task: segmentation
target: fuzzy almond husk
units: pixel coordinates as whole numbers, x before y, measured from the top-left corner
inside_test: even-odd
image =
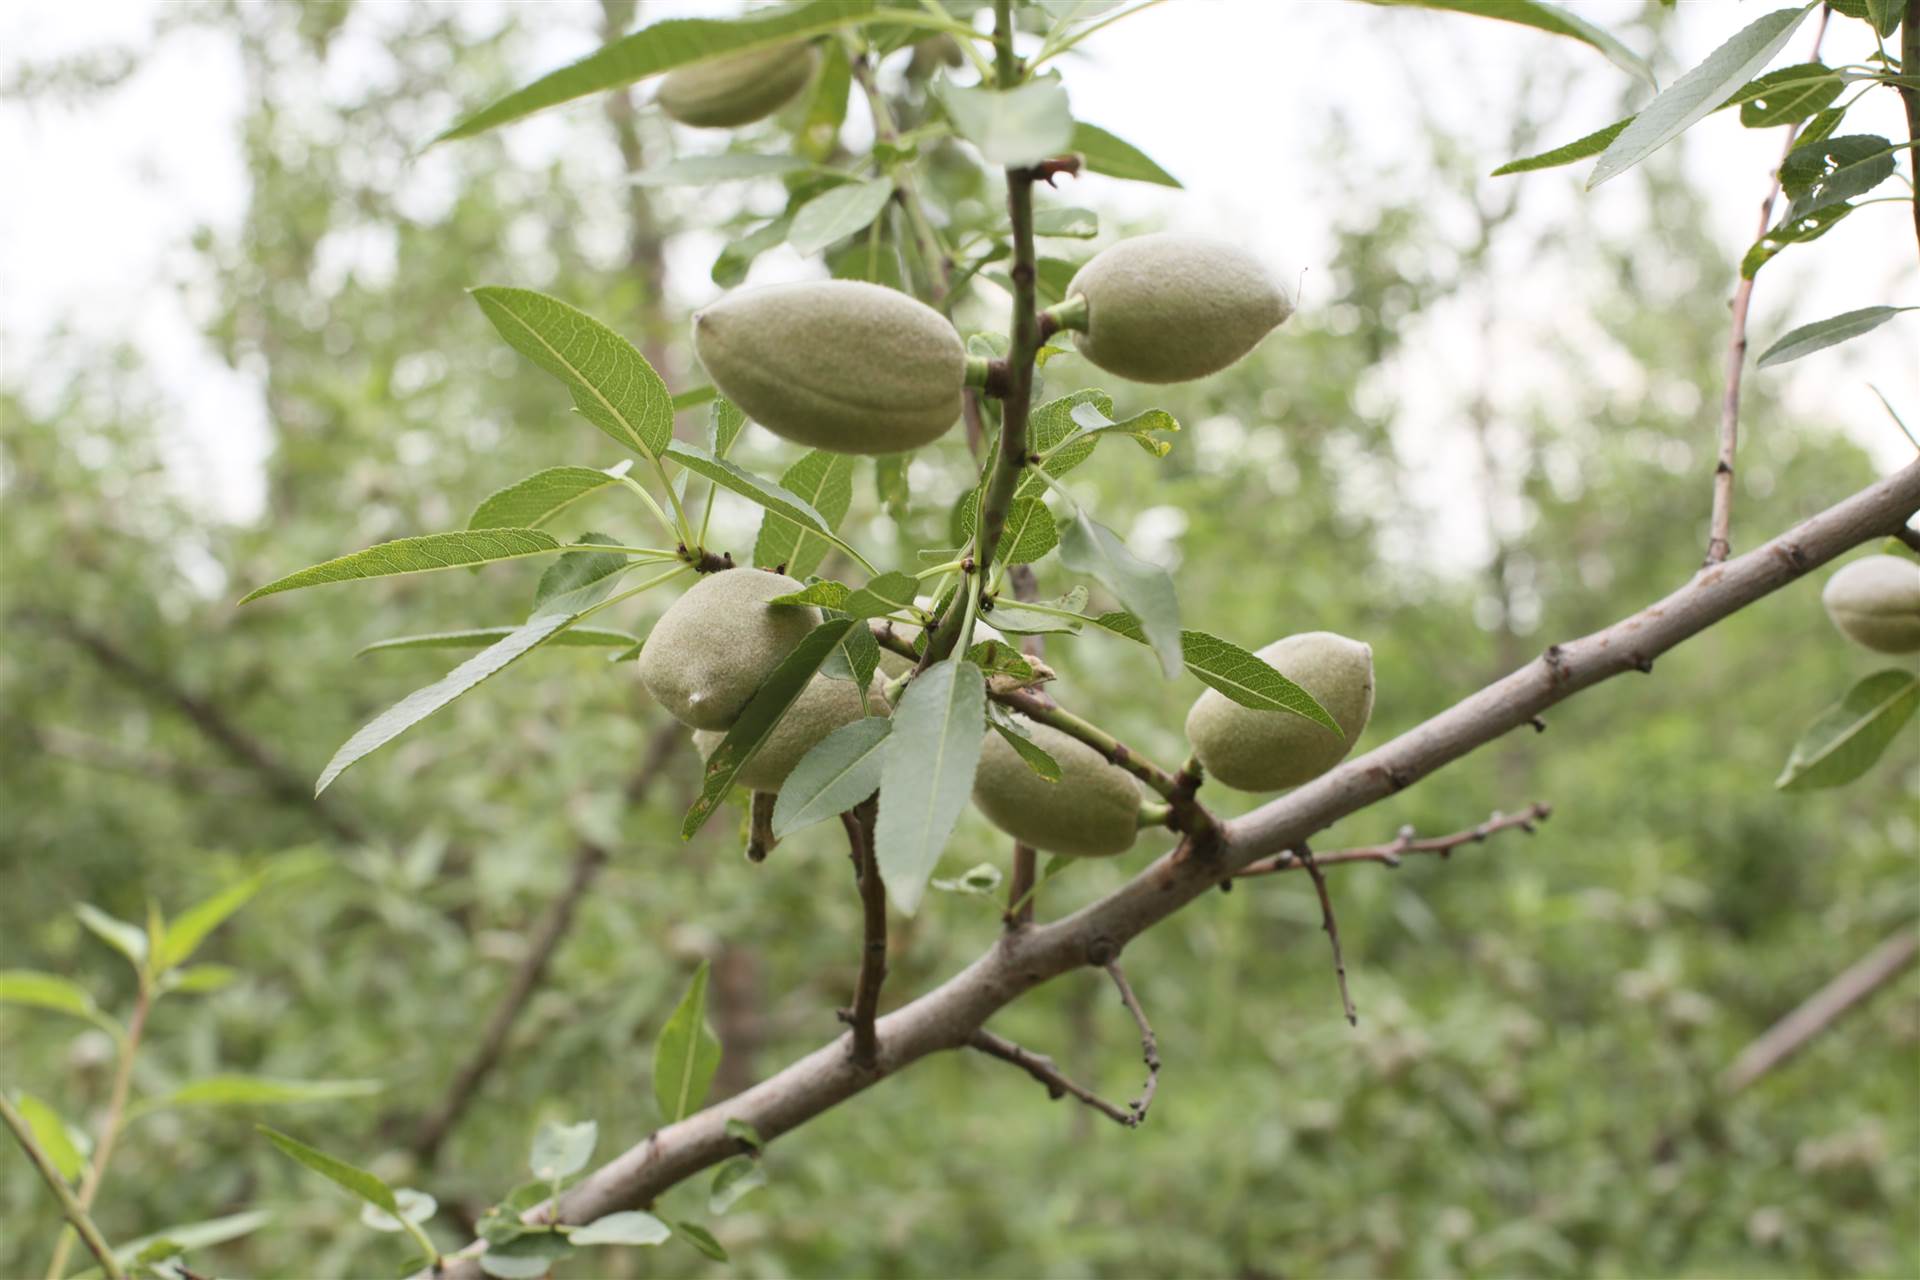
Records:
[[[1830,618],[1845,636],[1870,650],[1892,654],[1920,653],[1920,563],[1896,555],[1880,554],[1853,560],[1831,575],[1821,596]]]
[[[1311,694],[1342,728],[1341,734],[1291,712],[1257,710],[1239,704],[1210,688],[1194,703],[1186,722],[1186,733],[1208,775],[1227,786],[1243,791],[1268,791],[1302,785],[1342,761],[1370,719],[1374,696],[1372,653],[1369,645],[1328,632],[1311,632],[1285,638],[1260,649],[1256,655]]]
[[[811,78],[818,63],[818,52],[808,44],[787,44],[745,52],[676,69],[663,77],[655,101],[668,116],[684,124],[699,127],[736,127],[764,118],[794,98]]]
[[[791,771],[812,748],[834,731],[868,714],[891,715],[877,682],[869,687],[867,709],[863,709],[858,689],[854,682],[817,674],[792,705],[757,752],[739,769],[734,782],[755,791],[777,793]],[[706,761],[725,738],[725,732],[704,730],[694,733],[694,743],[702,759]]]
[[[1102,757],[1097,751],[1062,731],[1017,717],[1032,739],[1061,766],[1061,780],[1050,783],[1034,772],[997,731],[989,729],[976,774],[973,795],[975,804],[995,826],[1018,841],[1044,851],[1070,857],[1104,857],[1125,853],[1136,840],[1141,797],[1135,778]]]
[[[648,636],[637,663],[639,678],[660,704],[675,717],[693,728],[723,730],[730,727],[764,680],[823,618],[812,606],[768,605],[772,598],[802,589],[802,584],[785,575],[749,568],[734,568],[702,577],[665,612]]]

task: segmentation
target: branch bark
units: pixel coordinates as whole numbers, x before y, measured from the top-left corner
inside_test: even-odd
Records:
[[[1739,1093],[1799,1052],[1850,1010],[1903,973],[1920,955],[1920,935],[1911,923],[1832,980],[1741,1051],[1721,1076],[1721,1091],[1729,1096]]]
[[[1413,827],[1403,827],[1392,843],[1314,854],[1313,861],[1319,868],[1355,862],[1374,862],[1397,868],[1406,854],[1432,854],[1445,858],[1462,845],[1482,842],[1498,832],[1518,828],[1531,835],[1537,823],[1551,817],[1551,806],[1536,802],[1517,814],[1505,815],[1496,812],[1484,823],[1449,835],[1424,839],[1416,838]],[[1251,864],[1236,872],[1236,878],[1250,878],[1306,869],[1304,861],[1290,850]]]
[[[590,1174],[558,1199],[528,1211],[573,1224],[648,1203],[671,1187],[738,1152],[726,1122],[742,1119],[770,1142],[922,1058],[969,1045],[991,1015],[1043,983],[1085,965],[1110,961],[1131,940],[1251,863],[1307,840],[1314,834],[1515,729],[1525,728],[1546,708],[1623,672],[1648,670],[1653,660],[1691,637],[1873,538],[1889,536],[1920,508],[1920,461],[1804,521],[1748,555],[1703,569],[1677,591],[1602,630],[1549,648],[1543,656],[1376,749],[1225,825],[1214,853],[1195,853],[1190,839],[1114,892],[1058,921],[1003,933],[989,950],[941,986],[879,1020],[880,1071],[856,1067],[842,1036],[745,1092],[657,1132]],[[480,1280],[477,1243],[448,1259],[444,1276]]]
[[[878,1043],[875,1023],[881,989],[887,973],[887,928],[885,887],[878,867],[873,839],[873,825],[876,812],[876,802],[871,798],[842,815],[854,861],[863,911],[863,942],[861,962],[850,1019],[852,1030],[851,1052],[855,1064],[868,1071],[878,1067]]]

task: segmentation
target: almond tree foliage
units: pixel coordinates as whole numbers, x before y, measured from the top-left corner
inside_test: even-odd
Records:
[[[724,229],[712,277],[732,287],[784,217],[876,173],[829,129],[840,49],[854,118],[870,75],[900,134],[878,164],[981,262],[956,315],[966,335],[1007,329],[1002,180],[979,156],[1007,139],[980,133],[924,17],[804,4],[787,11],[827,64],[794,108],[736,136],[678,133],[622,84],[562,115],[570,142],[530,175],[495,130],[433,149],[454,176],[435,200],[409,188],[410,158],[440,124],[523,83],[528,15],[484,36],[448,16],[311,5],[194,13],[235,41],[248,72],[251,205],[237,235],[204,237],[190,273],[219,351],[262,378],[275,434],[265,518],[224,526],[167,484],[154,442],[167,425],[134,363],[93,358],[54,396],[7,393],[6,802],[11,895],[0,959],[8,1093],[59,1177],[85,1193],[87,1161],[113,1148],[92,1217],[131,1270],[210,1272],[381,1274],[486,1237],[490,1274],[679,1274],[731,1265],[811,1274],[1897,1272],[1918,1264],[1912,997],[1873,1003],[1747,1093],[1716,1085],[1741,1048],[1876,941],[1914,921],[1911,734],[1849,790],[1785,795],[1769,788],[1793,731],[1875,666],[1820,617],[1816,574],[1660,658],[1654,680],[1626,677],[1314,838],[1320,850],[1460,829],[1546,799],[1554,816],[1525,847],[1469,848],[1449,862],[1330,872],[1360,1024],[1341,1020],[1308,877],[1204,898],[1126,950],[1127,972],[1167,1067],[1146,1125],[1120,1129],[979,1054],[938,1054],[787,1139],[729,1129],[734,1154],[655,1199],[559,1234],[517,1217],[630,1145],[832,1040],[857,984],[863,915],[835,822],[784,839],[762,866],[732,856],[750,826],[745,800],[722,804],[688,844],[677,833],[703,782],[684,735],[636,689],[625,646],[547,645],[313,798],[327,751],[466,654],[431,646],[348,657],[371,640],[518,624],[537,571],[515,564],[231,609],[244,590],[352,548],[448,529],[499,487],[549,466],[646,470],[461,299],[479,283],[538,290],[610,325],[679,392],[703,384],[664,286],[663,248],[681,228]],[[1671,280],[1731,281],[1744,248],[1712,243],[1672,150],[1638,164],[1647,224],[1622,238],[1576,223],[1529,234],[1474,175],[1529,149],[1526,120],[1506,139],[1421,137],[1422,185],[1357,173],[1339,202],[1329,289],[1246,361],[1207,381],[1154,389],[1118,384],[1071,355],[1046,361],[1042,401],[1103,386],[1117,421],[1158,406],[1184,427],[1163,457],[1109,440],[1062,484],[1177,582],[1181,624],[1255,647],[1304,623],[1369,640],[1381,686],[1368,751],[1533,655],[1659,598],[1697,568],[1727,315],[1716,290]],[[1406,453],[1394,372],[1428,316],[1485,306],[1496,241],[1532,263],[1582,272],[1582,306],[1645,385],[1606,386],[1571,339],[1530,337],[1575,380],[1573,396],[1465,404],[1461,447],[1481,449],[1497,485],[1483,573],[1406,554],[1446,525]],[[849,588],[964,540],[954,511],[977,466],[959,427],[907,471],[861,462],[837,537],[816,570]],[[1006,840],[966,815],[913,917],[892,916],[885,1008],[926,992],[1004,935]],[[1867,462],[1824,423],[1785,416],[1749,371],[1737,527],[1749,546],[1869,482]],[[1152,652],[1091,626],[1047,644],[1059,700],[1171,772],[1196,680],[1166,681]],[[1029,994],[991,1025],[1108,1098],[1138,1086],[1138,1032],[1097,967]],[[903,198],[819,246],[831,272],[923,292],[936,272]],[[44,1271],[62,1220],[32,1167],[7,1164],[6,1273]],[[1059,867],[1031,897],[1038,919],[1058,919],[1116,889],[1175,841],[1150,831],[1127,857]],[[425,1139],[561,900],[575,903],[491,1065],[433,1142]],[[648,512],[619,480],[547,526],[555,539],[653,546]],[[393,81],[343,97],[321,74],[375,32],[398,64]],[[723,489],[703,549],[750,560],[762,530],[744,495]],[[1075,135],[1090,170],[1040,200],[1099,215],[1099,137]],[[775,483],[801,451],[750,429],[731,461]],[[644,636],[675,582],[583,624]],[[1886,63],[1798,74],[1794,91],[1868,91]],[[1095,615],[1114,591],[1050,557],[1037,565],[1042,599],[1086,584]],[[1090,245],[1049,236],[1035,278],[1045,292]],[[325,266],[366,235],[391,245],[392,268]],[[1070,5],[1016,10],[1030,57]],[[676,185],[722,152],[747,185]],[[1812,320],[1759,291],[1770,336]],[[1198,796],[1222,818],[1254,804],[1203,782]],[[683,410],[677,439],[698,448],[714,409]],[[1838,10],[1890,39],[1887,5]],[[679,495],[698,527],[705,478]],[[606,36],[635,25],[611,4]]]

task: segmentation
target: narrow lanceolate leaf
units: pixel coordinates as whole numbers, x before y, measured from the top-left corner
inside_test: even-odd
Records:
[[[517,628],[512,625],[396,637],[371,643],[356,652],[356,657],[379,652],[413,649],[473,649],[484,648],[512,634]],[[581,626],[567,629],[547,642],[552,647],[622,647],[637,644],[641,638],[630,633],[614,629]]]
[[[844,41],[826,41],[819,72],[809,95],[804,117],[794,132],[796,146],[808,157],[816,161],[824,160],[834,153],[845,118],[852,85],[851,67]]]
[[[673,401],[659,375],[633,345],[615,331],[565,302],[530,290],[491,286],[474,289],[471,295],[508,344],[567,385],[580,413],[615,441],[651,460],[663,453],[672,437]]]
[[[1890,669],[1867,677],[1852,687],[1842,699],[1813,722],[1795,745],[1776,786],[1784,790],[1811,790],[1841,786],[1862,776],[1880,757],[1920,706],[1920,677],[1909,671]]]
[[[555,71],[460,120],[433,140],[439,142],[468,137],[585,95],[621,87],[680,66],[813,36],[864,20],[879,6],[879,0],[812,0],[735,19],[681,18],[664,20],[611,43],[589,56]]]
[[[264,884],[264,876],[254,875],[237,882],[193,906],[169,923],[164,940],[156,960],[156,968],[165,971],[185,962],[195,953],[205,938],[248,902]]]
[[[380,1080],[291,1080],[236,1074],[224,1074],[194,1081],[142,1104],[141,1110],[193,1106],[257,1106],[320,1102],[369,1096],[381,1092],[385,1085]]]
[[[536,588],[530,616],[576,613],[607,598],[620,576],[636,564],[623,553],[615,551],[570,550],[560,556],[543,574]],[[585,533],[573,545],[580,547],[616,545],[615,540],[605,534]]]
[[[384,1181],[372,1173],[334,1158],[285,1134],[261,1124],[257,1130],[286,1155],[357,1196],[396,1217],[401,1216],[393,1191]]]
[[[839,617],[815,627],[766,679],[706,762],[702,791],[683,820],[682,837],[689,840],[720,806],[740,769],[765,742],[782,717],[852,628],[865,626],[864,622]]]
[[[1835,101],[1845,86],[1842,76],[1817,61],[1777,69],[1760,76],[1736,93],[1731,102],[1738,103],[1741,124],[1750,128],[1766,128],[1804,121]]]
[[[1084,621],[1081,617],[1062,617],[1054,613],[1027,608],[1024,603],[1004,594],[999,597],[990,613],[984,615],[989,623],[1002,632],[1018,634],[1078,633]],[[1085,609],[1088,597],[1085,586],[1077,586],[1057,600],[1036,603],[1070,614],[1079,615]]]
[[[1918,309],[1914,307],[1875,306],[1851,311],[1795,328],[1783,336],[1758,357],[1757,367],[1764,368],[1786,363],[1870,332],[1902,312]]]
[[[575,1229],[567,1238],[575,1246],[611,1245],[632,1246],[649,1246],[661,1244],[671,1237],[671,1230],[664,1221],[646,1211],[630,1210],[608,1215]]]
[[[794,215],[788,233],[788,242],[803,255],[817,254],[839,240],[867,228],[886,206],[895,191],[892,180],[884,177],[834,187],[802,205]]]
[[[1030,165],[1073,149],[1075,130],[1066,91],[1058,79],[1043,78],[1028,82],[1013,89],[965,88],[944,84],[935,92],[959,135],[975,145],[990,164],[1002,166]]]
[[[1784,220],[1752,245],[1743,257],[1740,268],[1742,277],[1750,279],[1769,261],[1790,246],[1820,238],[1854,210],[1854,205],[1844,202],[1825,206],[1802,218],[1795,220]]]
[[[1183,184],[1133,145],[1094,125],[1076,121],[1071,135],[1071,150],[1080,153],[1089,172],[1120,179],[1140,181],[1177,188]]]
[[[1116,533],[1088,517],[1084,511],[1076,511],[1060,531],[1061,562],[1070,570],[1087,574],[1104,584],[1137,619],[1150,647],[1154,650],[1167,677],[1177,675],[1182,664],[1178,598],[1170,575],[1162,567],[1135,557]]]
[[[984,676],[975,666],[949,658],[930,667],[911,682],[894,713],[890,746],[882,769],[881,800],[875,835],[876,860],[891,902],[905,915],[914,915],[939,857],[970,797],[982,745],[986,698]]]
[[[20,1092],[16,1100],[18,1109],[28,1125],[36,1141],[62,1177],[71,1182],[80,1176],[85,1167],[85,1163],[65,1123],[51,1106],[34,1095]]]
[[[725,398],[715,397],[712,403],[706,435],[708,451],[716,458],[724,459],[748,421],[743,411]]]
[[[854,457],[812,449],[781,474],[780,486],[814,508],[831,528],[837,529],[851,507]],[[753,555],[753,564],[764,569],[782,566],[788,575],[803,580],[815,571],[831,547],[831,543],[770,510],[764,517]]]
[[[248,593],[239,603],[243,605],[264,596],[305,587],[395,575],[435,571],[554,553],[563,545],[551,535],[535,529],[493,528],[482,530],[430,534],[396,540],[318,564],[266,584]]]
[[[1892,176],[1896,165],[1888,139],[1875,135],[1847,135],[1796,146],[1781,166],[1782,187],[1794,200],[1781,221],[1785,225],[1869,191]]]
[[[1493,170],[1490,176],[1501,176],[1562,166],[1603,152],[1632,122],[1635,117],[1629,116],[1564,145],[1533,156],[1511,161]]]
[[[116,1247],[113,1253],[122,1264],[128,1264],[150,1247],[165,1242],[176,1246],[183,1252],[192,1252],[243,1237],[258,1230],[272,1220],[273,1214],[267,1211],[251,1211],[198,1222],[170,1226],[152,1234],[134,1239]],[[90,1280],[100,1274],[96,1271],[80,1273],[78,1280]]]
[[[1773,60],[1811,9],[1810,5],[1768,13],[1742,30],[1662,92],[1640,112],[1602,154],[1587,184],[1589,190],[1641,162],[1722,104]]]
[[[149,955],[149,936],[147,931],[111,915],[87,903],[82,903],[75,906],[75,914],[87,929],[124,956],[136,970],[144,969]]]
[[[790,772],[777,797],[772,821],[774,834],[778,839],[840,814],[863,802],[879,788],[891,721],[874,715],[841,727],[816,744]]]
[[[544,1123],[535,1134],[530,1157],[530,1172],[537,1178],[548,1181],[568,1176],[585,1167],[597,1142],[597,1122],[588,1120],[574,1124]]]
[[[876,577],[850,594],[837,607],[848,616],[861,619],[881,617],[893,612],[912,609],[918,582],[913,576],[899,571],[891,571]]]
[[[702,1254],[715,1261],[722,1262],[728,1261],[728,1254],[711,1232],[699,1225],[685,1220],[679,1220],[671,1224],[675,1233]]]
[[[1006,714],[995,714],[990,710],[989,724],[1029,767],[1045,781],[1059,782],[1063,774],[1059,764],[1050,754],[1040,747]]]
[[[631,466],[631,461],[624,461],[606,470],[574,466],[562,466],[545,469],[498,491],[482,501],[470,518],[468,529],[537,529],[567,507],[594,492],[617,483]]]
[[[549,614],[533,618],[432,684],[411,693],[362,727],[336,752],[319,777],[314,794],[320,794],[350,766],[562,632],[577,615]]]
[[[831,529],[823,517],[808,503],[782,486],[752,474],[732,462],[716,457],[705,450],[680,442],[673,442],[666,451],[666,456],[686,468],[810,530],[831,535]]]
[[[15,969],[0,971],[0,1005],[10,1004],[61,1013],[96,1022],[103,1017],[90,994],[76,984],[56,975],[39,971]]]
[[[653,1063],[655,1096],[666,1122],[673,1124],[698,1109],[706,1095],[721,1058],[721,1044],[706,1023],[706,995],[709,972],[708,962],[702,960],[685,995],[662,1030],[656,1042]]]
[[[1658,87],[1646,61],[1606,31],[1558,6],[1529,0],[1371,0],[1378,4],[1410,5],[1507,21],[1578,40],[1595,49],[1618,67],[1652,87]]]
[[[776,177],[810,168],[810,162],[803,157],[735,152],[682,157],[634,174],[632,180],[635,185],[646,187],[702,186],[755,178]]]
[[[1181,631],[1183,660],[1191,673],[1232,700],[1256,710],[1283,711],[1303,716],[1338,732],[1340,727],[1312,695],[1253,653],[1224,639],[1196,630]],[[1111,612],[1091,620],[1105,629],[1143,644],[1148,642],[1137,618],[1125,612]]]

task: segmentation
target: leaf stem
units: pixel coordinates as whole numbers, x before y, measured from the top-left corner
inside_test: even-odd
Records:
[[[99,1263],[110,1280],[125,1280],[125,1273],[114,1253],[49,1157],[35,1140],[31,1127],[8,1099],[5,1090],[0,1088],[0,1117],[36,1168],[59,1203],[65,1217]]]
[[[685,540],[684,533],[677,529],[657,500],[640,484],[629,475],[623,473],[618,479],[639,496],[643,503],[653,514],[669,537],[681,541]],[[664,471],[656,459],[653,464],[660,471],[664,480]],[[671,495],[672,489],[670,483],[668,489]]]
[[[91,1210],[124,1123],[133,1065],[155,994],[151,979],[143,969],[133,1011],[129,1019],[125,1035],[119,1043],[115,1074],[111,1085],[107,1110],[93,1156],[78,1189],[76,1201],[82,1213]],[[47,1280],[61,1280],[77,1233],[70,1227],[63,1229],[57,1241],[46,1274]]]

